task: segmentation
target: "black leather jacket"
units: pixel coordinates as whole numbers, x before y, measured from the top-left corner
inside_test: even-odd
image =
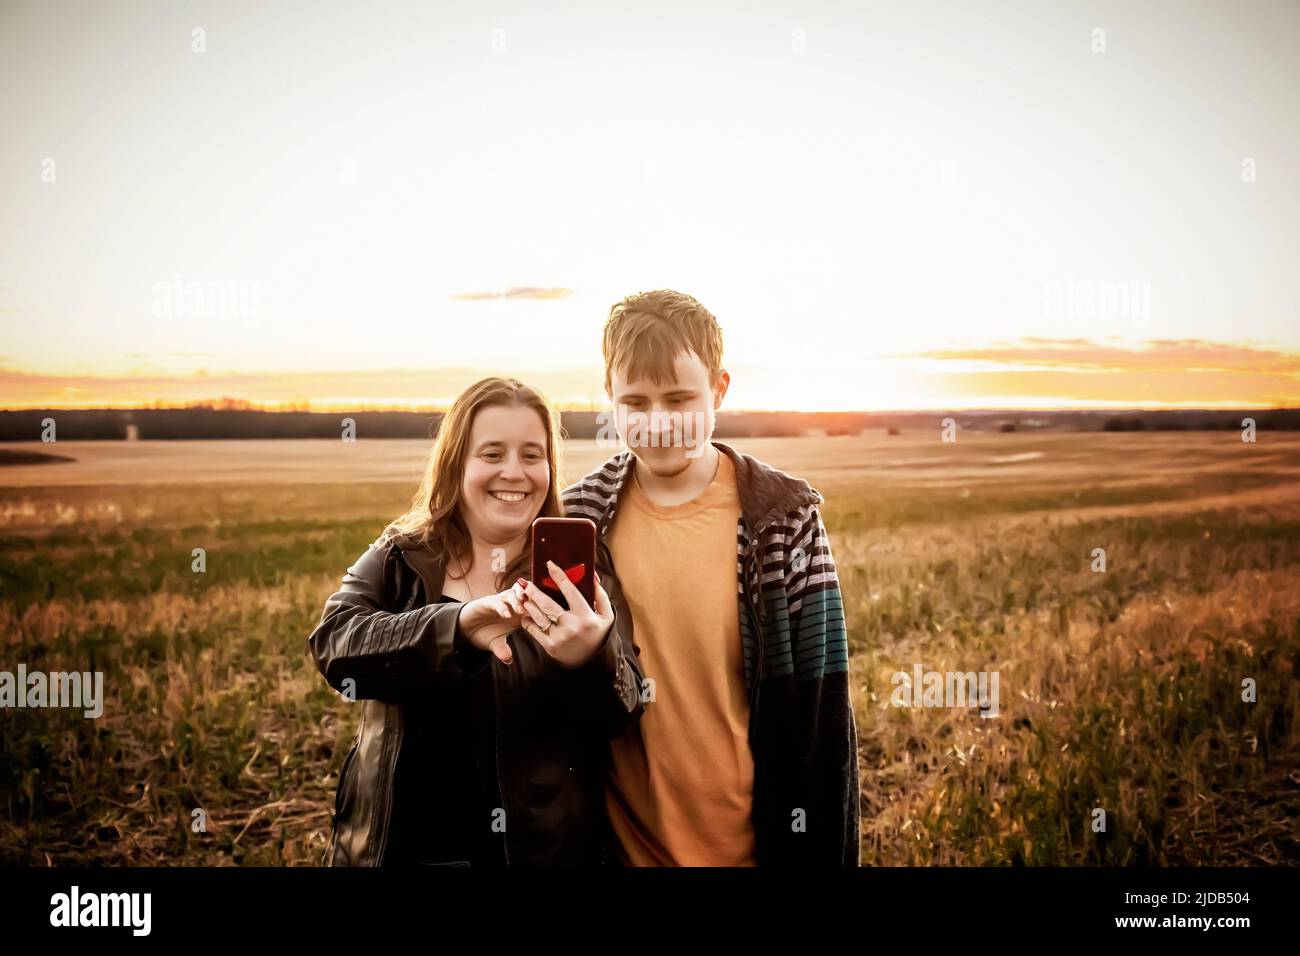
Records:
[[[442,600],[443,568],[426,548],[406,536],[385,531],[348,570],[307,642],[325,680],[362,710],[361,724],[340,772],[327,864],[373,866],[403,863],[493,865],[599,864],[612,859],[603,790],[609,740],[622,734],[640,715],[642,678],[626,606],[603,541],[598,550],[597,569],[616,616],[607,642],[588,664],[572,669],[556,664],[522,628],[508,635],[514,662],[509,666],[465,641],[456,626],[462,602]]]

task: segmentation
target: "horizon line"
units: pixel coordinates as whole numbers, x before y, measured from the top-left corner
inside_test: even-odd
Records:
[[[1142,405],[1117,403],[1083,403],[1075,405],[938,405],[922,407],[817,409],[773,408],[719,408],[714,415],[751,414],[842,415],[851,414],[918,414],[939,412],[1048,413],[1202,411],[1206,412],[1251,411],[1300,411],[1300,405],[1275,402],[1267,405],[1225,402],[1208,404],[1186,403],[1165,403]],[[423,414],[433,413],[445,414],[451,406],[372,405],[367,403],[318,405],[290,402],[270,404],[243,401],[202,400],[182,403],[159,402],[152,404],[70,406],[39,404],[0,407],[0,413],[43,411],[62,412],[123,411],[250,411],[271,414],[331,414],[346,412]],[[553,411],[560,412],[601,413],[610,410],[569,402],[552,403]]]

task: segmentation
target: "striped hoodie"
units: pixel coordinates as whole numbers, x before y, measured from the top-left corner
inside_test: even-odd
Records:
[[[746,682],[750,698],[750,743],[755,769],[753,812],[756,857],[760,865],[791,863],[856,866],[859,862],[859,776],[856,726],[851,702],[848,650],[842,599],[828,536],[817,507],[825,500],[813,487],[719,441],[711,443],[734,463],[742,514],[737,522],[737,593]],[[635,567],[611,568],[605,536],[615,516],[620,492],[633,473],[634,455],[625,449],[562,493],[566,515],[595,521],[605,575],[635,575]]]

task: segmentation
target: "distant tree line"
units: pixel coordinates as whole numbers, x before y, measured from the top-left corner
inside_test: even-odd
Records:
[[[357,438],[433,438],[441,420],[442,412],[380,411],[335,412],[279,411],[204,406],[175,409],[146,408],[140,409],[14,410],[0,411],[0,442],[41,441],[44,419],[54,419],[57,439],[67,441],[104,440],[302,439],[337,439],[342,435],[346,419],[353,419]],[[1300,430],[1300,409],[1242,410],[1190,410],[1144,410],[1131,412],[1007,410],[887,412],[719,412],[714,437],[842,436],[881,432],[892,434],[921,430],[938,430],[947,417],[956,420],[961,428],[1008,432],[1044,429],[1092,431],[1143,431],[1240,429],[1243,418],[1253,418],[1259,430]],[[577,439],[594,439],[607,420],[598,412],[565,411],[560,414],[565,435]]]
[[[1142,431],[1238,430],[1243,427],[1243,420],[1247,418],[1253,419],[1258,430],[1295,430],[1300,427],[1300,410],[1290,409],[1203,413],[1196,415],[1173,415],[1163,412],[1144,412],[1140,414],[1113,415],[1107,418],[1102,426],[1104,431],[1113,432]]]

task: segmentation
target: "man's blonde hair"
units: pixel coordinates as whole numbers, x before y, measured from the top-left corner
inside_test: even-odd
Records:
[[[713,314],[691,296],[671,290],[656,290],[628,296],[612,306],[603,333],[603,350],[606,368],[605,387],[610,392],[613,369],[622,369],[629,381],[647,377],[657,385],[673,381],[675,357],[684,349],[693,350],[710,372],[710,385],[715,384],[720,370],[723,344],[721,328]]]

